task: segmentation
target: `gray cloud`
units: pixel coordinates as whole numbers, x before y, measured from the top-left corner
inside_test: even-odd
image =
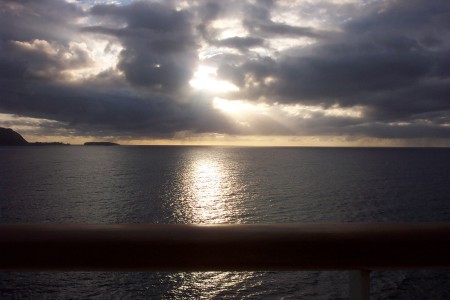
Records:
[[[14,40],[27,41],[35,39],[69,42],[77,28],[76,21],[79,18],[86,15],[81,8],[74,4],[67,3],[63,1],[45,0],[36,1],[30,0],[17,1],[13,0],[2,0],[0,3],[0,36],[1,40]]]
[[[67,45],[54,43],[50,43],[44,40],[35,39],[28,42],[12,41],[0,41],[0,46],[2,50],[2,55],[0,58],[0,77],[21,79],[21,78],[30,80],[37,79],[45,79],[52,80],[56,78],[66,77],[63,72],[66,70],[73,70],[90,66],[94,63],[85,49],[78,45]]]
[[[241,51],[242,52],[246,52],[249,48],[260,47],[264,45],[264,39],[251,37],[231,37],[233,38],[229,38],[220,40],[217,40],[210,42],[214,45],[235,48]]]
[[[41,1],[13,1],[5,0],[0,3],[0,77],[26,79],[61,76],[63,69],[81,67],[90,63],[89,58],[84,50],[75,46],[71,46],[72,37],[77,30],[75,24],[76,20],[84,16],[84,12],[78,6],[60,1],[45,0]],[[69,59],[64,59],[64,54],[70,52],[74,55]]]
[[[116,29],[100,26],[85,28],[85,32],[101,33],[115,37],[120,41],[124,48],[120,55],[118,68],[123,71],[128,82],[135,85],[163,93],[169,93],[186,88],[197,63],[197,45],[193,30],[193,26],[190,21],[190,14],[185,11],[178,11],[166,5],[154,3],[137,2],[127,6],[105,5],[99,5],[92,8],[91,12],[94,16],[108,18],[118,18],[127,24],[124,28]]]
[[[386,1],[375,2],[356,11],[350,20],[343,23],[339,31],[334,34],[317,40],[313,45],[289,49],[280,53],[277,59],[263,57],[250,59],[245,62],[234,64],[224,60],[220,68],[220,74],[239,86],[242,91],[234,97],[258,100],[263,97],[268,101],[283,103],[315,105],[329,107],[337,104],[342,107],[365,106],[365,116],[360,125],[353,128],[343,127],[335,127],[334,134],[365,134],[378,137],[411,137],[431,135],[434,130],[439,137],[450,137],[450,128],[442,126],[439,120],[448,120],[450,108],[449,45],[450,39],[445,26],[450,20],[450,3],[446,1]],[[268,20],[270,15],[267,8],[254,11],[255,19]],[[427,118],[424,123],[423,113],[436,112],[441,118]],[[391,122],[411,122],[398,128],[387,125]],[[322,118],[323,123],[330,121]],[[308,124],[315,126],[312,121]]]
[[[210,104],[198,97],[196,102],[179,103],[166,96],[154,96],[141,97],[136,95],[127,89],[117,89],[111,88],[107,90],[74,85],[50,84],[40,82],[30,83],[25,86],[18,83],[1,81],[3,99],[0,103],[1,111],[30,117],[56,120],[87,134],[92,135],[112,135],[134,137],[168,137],[179,131],[189,131],[194,133],[217,132],[232,132],[232,126],[223,116],[211,108]]]
[[[414,49],[414,46],[397,49],[385,43],[372,40],[368,41],[350,41],[346,40],[327,44],[322,44],[315,46],[311,53],[305,56],[301,53],[287,56],[280,60],[277,76],[279,83],[276,88],[279,95],[289,100],[309,99],[313,101],[318,98],[333,102],[337,99],[344,99],[341,101],[351,101],[356,96],[365,95],[380,91],[392,90],[415,85],[423,78],[429,76],[435,66],[433,54],[420,49]]]
[[[252,35],[260,36],[265,38],[277,36],[307,37],[314,38],[321,38],[328,35],[326,31],[316,29],[312,27],[304,26],[296,26],[283,23],[275,22],[272,20],[271,11],[274,5],[274,1],[260,1],[256,4],[248,4],[245,8],[245,16],[243,22],[243,24]]]
[[[202,95],[187,94],[180,99],[174,97],[185,89],[197,63],[196,38],[193,34],[188,12],[178,11],[166,5],[138,3],[127,6],[103,5],[93,7],[90,14],[102,21],[98,26],[76,29],[74,25],[78,18],[88,15],[73,5],[60,5],[60,1],[24,2],[14,2],[3,2],[2,18],[3,28],[13,28],[0,37],[0,112],[58,121],[82,135],[113,135],[125,137],[169,137],[182,130],[195,133],[216,132],[233,132],[233,127],[224,116],[212,108],[210,101]],[[124,49],[120,54],[118,68],[124,74],[122,79],[115,70],[107,70],[82,82],[68,82],[66,71],[89,66],[93,61],[86,51],[77,44],[70,44],[70,40],[77,40],[81,32],[95,36],[99,34],[119,41]],[[59,34],[51,34],[52,31],[70,33],[61,39]],[[63,8],[57,15],[54,9],[59,7]],[[107,27],[119,21],[120,26]],[[18,10],[14,18],[9,15]],[[21,24],[20,28],[13,27],[17,23]],[[19,22],[23,17],[24,23]]]
[[[59,121],[83,135],[116,135],[126,137],[169,137],[179,132],[205,133],[364,136],[380,138],[450,138],[450,31],[450,2],[434,0],[370,1],[364,4],[333,4],[323,1],[298,3],[291,8],[302,19],[321,11],[320,17],[308,19],[314,25],[302,26],[274,18],[284,5],[275,1],[232,1],[228,3],[200,1],[181,9],[175,7],[176,2],[135,2],[128,5],[96,5],[85,11],[81,5],[52,0],[32,1],[4,1],[0,2],[0,112]],[[218,66],[217,76],[238,86],[240,91],[226,95],[231,98],[281,105],[307,105],[324,108],[362,108],[362,117],[332,116],[316,111],[308,118],[289,116],[282,120],[265,115],[252,116],[250,128],[235,123],[212,106],[213,94],[194,92],[188,84],[200,62],[198,55],[200,49],[213,46],[219,49],[203,62]],[[122,48],[116,66],[81,81],[74,81],[69,72],[95,65],[95,59],[82,43],[85,36],[120,44]],[[220,38],[220,30],[213,26],[214,20],[237,16],[248,35]],[[308,39],[309,44],[278,51],[274,41],[279,38]]]

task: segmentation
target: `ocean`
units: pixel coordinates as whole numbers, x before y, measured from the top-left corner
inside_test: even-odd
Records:
[[[243,224],[268,223],[406,221],[450,221],[450,148],[323,148],[143,146],[31,146],[27,147],[0,147],[0,223],[186,223],[201,224],[220,223]],[[347,272],[300,272],[194,272],[174,273],[142,272],[127,273],[113,272],[0,272],[0,299],[9,299],[267,299],[347,299]],[[372,299],[450,299],[450,271],[422,270],[399,271],[373,271],[371,278]]]

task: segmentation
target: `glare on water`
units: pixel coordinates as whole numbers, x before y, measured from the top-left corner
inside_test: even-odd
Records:
[[[231,191],[239,184],[234,176],[232,171],[234,162],[230,159],[225,157],[210,156],[203,152],[201,153],[191,153],[190,162],[183,171],[182,176],[182,185],[181,189],[185,199],[183,207],[177,211],[186,217],[189,216],[189,222],[195,224],[218,223],[233,223],[233,217],[236,213],[237,209],[230,198]],[[171,281],[178,283],[170,293],[175,297],[191,297],[201,299],[207,299],[226,296],[228,291],[243,288],[248,280],[252,280],[252,285],[262,285],[259,278],[261,274],[257,272],[192,272],[188,273],[179,273],[169,274]]]
[[[189,176],[190,177],[191,187],[194,196],[191,206],[195,215],[200,221],[207,222],[219,223],[223,222],[226,208],[222,196],[222,181],[226,174],[224,174],[218,162],[213,161],[206,159],[195,162],[191,168]]]
[[[240,190],[243,184],[237,177],[233,170],[236,164],[231,158],[224,155],[210,155],[206,152],[200,151],[194,151],[189,154],[189,163],[187,163],[180,174],[181,179],[179,184],[180,196],[184,199],[182,206],[178,210],[178,215],[182,217],[183,222],[198,224],[234,223],[239,222],[238,212],[241,208],[239,206],[240,201],[236,201],[236,191]]]

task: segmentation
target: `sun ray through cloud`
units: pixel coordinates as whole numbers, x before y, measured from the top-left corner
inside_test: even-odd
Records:
[[[375,139],[387,145],[396,138],[412,146],[417,139],[426,139],[437,145],[448,144],[450,109],[448,102],[450,76],[447,67],[450,36],[445,26],[446,14],[450,9],[448,3],[436,0],[425,3],[401,1],[268,1],[242,1],[230,3],[199,1],[62,1],[45,0],[37,2],[20,2],[4,1],[0,3],[0,114],[51,120],[68,128],[81,140],[93,135],[116,136],[124,142],[174,139],[182,132],[199,132],[203,134],[256,135],[264,136],[268,134],[348,137],[349,141]]]

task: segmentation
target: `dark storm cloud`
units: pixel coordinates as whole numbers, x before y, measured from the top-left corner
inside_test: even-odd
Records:
[[[322,44],[315,47],[310,55],[299,54],[287,55],[280,60],[276,76],[279,80],[277,91],[281,97],[285,97],[286,101],[302,99],[308,99],[312,101],[319,99],[326,101],[335,102],[338,98],[345,102],[360,101],[354,96],[363,96],[377,92],[387,90],[391,91],[408,86],[414,86],[422,79],[432,75],[433,69],[437,66],[434,54],[422,49],[414,49],[414,43],[407,41],[400,50],[392,47],[386,42],[373,40],[353,41],[349,44],[347,40],[326,44]],[[397,41],[396,46],[402,42]]]
[[[63,1],[45,0],[33,1],[35,0],[24,0],[20,1],[14,0],[2,0],[0,3],[0,40],[11,40],[27,41],[35,39],[64,41],[68,42],[77,28],[75,23],[76,19],[85,15],[82,9],[75,5],[67,3]]]
[[[165,96],[140,97],[125,89],[117,89],[111,88],[107,90],[74,85],[51,84],[38,82],[21,85],[20,83],[8,82],[8,84],[2,84],[2,93],[5,97],[0,103],[1,111],[30,117],[54,120],[64,123],[82,133],[92,135],[115,135],[125,137],[165,137],[170,136],[179,131],[188,131],[196,133],[210,132],[211,128],[216,132],[230,131],[231,125],[207,104],[198,97],[197,102],[181,104]]]
[[[399,1],[375,2],[364,7],[364,9],[356,13],[352,20],[343,26],[347,32],[359,34],[366,34],[373,35],[377,34],[386,35],[395,35],[415,37],[420,42],[423,38],[428,37],[435,41],[430,44],[448,44],[449,40],[444,40],[449,37],[448,26],[450,25],[449,2],[444,0],[431,0],[426,2],[419,0],[413,0],[407,1],[403,0]]]
[[[13,1],[5,0],[0,3],[0,77],[24,79],[60,76],[62,71],[68,68],[75,68],[89,65],[91,62],[86,52],[78,46],[71,45],[71,38],[77,30],[74,24],[76,19],[84,16],[84,12],[75,5],[59,1],[46,0],[40,1]],[[74,55],[69,59],[64,59],[64,54],[70,52]]]
[[[270,77],[277,79],[277,83],[270,86],[277,101],[295,102],[304,101],[314,103],[321,101],[334,103],[338,98],[342,101],[357,102],[364,101],[353,99],[358,95],[372,94],[383,91],[391,91],[407,87],[413,88],[421,81],[436,77],[444,81],[449,76],[449,49],[430,49],[422,45],[419,40],[421,29],[430,30],[437,18],[442,25],[446,15],[450,20],[450,2],[434,1],[434,10],[428,9],[428,13],[435,13],[422,18],[424,2],[420,7],[415,1],[398,1],[394,2],[376,2],[377,6],[370,9],[371,13],[366,16],[367,12],[358,18],[343,24],[343,30],[324,40],[320,40],[311,46],[291,49],[282,52],[274,65],[273,61],[263,57],[257,62],[253,59],[246,63],[234,67],[237,78],[229,77],[236,83],[242,82],[239,78],[246,74],[260,81]],[[259,69],[272,70],[263,74],[254,69],[255,64],[262,65]],[[392,24],[392,29],[385,25],[386,21],[386,13]],[[410,19],[416,19],[422,23],[412,23]],[[433,32],[440,32],[444,28],[438,27]],[[230,69],[230,65],[225,64],[221,67]],[[403,8],[399,13],[397,5]],[[447,32],[447,43],[450,36]],[[391,13],[392,9],[396,14]]]
[[[233,132],[232,126],[223,116],[211,107],[210,99],[202,95],[184,95],[183,99],[173,97],[186,87],[197,62],[196,41],[188,12],[178,11],[166,5],[138,3],[127,6],[103,5],[93,7],[90,12],[84,12],[76,6],[59,1],[2,1],[1,5],[0,54],[0,112],[58,121],[82,135],[113,135],[132,138],[149,137],[169,137],[180,131],[198,133],[211,132]],[[68,82],[70,71],[89,66],[94,62],[82,45],[70,42],[80,40],[81,34],[100,35],[121,42],[123,49],[119,58],[118,70],[125,75],[121,78],[114,69],[106,70],[84,81]],[[97,27],[77,28],[75,24],[82,18],[89,16],[98,18]],[[133,86],[140,87],[136,91]]]
[[[186,88],[197,63],[197,45],[190,14],[185,11],[178,11],[168,5],[153,3],[137,2],[127,6],[105,5],[98,5],[92,8],[91,12],[94,16],[106,18],[117,18],[126,24],[124,28],[114,29],[102,26],[97,26],[83,29],[86,32],[101,33],[115,37],[120,41],[124,48],[120,55],[118,68],[123,71],[128,82],[134,85],[155,91],[170,94],[176,91],[181,91]]]
[[[44,40],[35,39],[29,42],[11,41],[0,41],[0,48],[2,54],[0,58],[0,78],[16,78],[17,80],[24,79],[30,80],[37,79],[45,79],[52,80],[55,78],[61,78],[67,76],[62,73],[69,69],[74,70],[92,65],[94,62],[85,49],[78,45],[69,45],[50,43]]]
[[[312,45],[289,49],[280,53],[277,59],[261,58],[253,58],[243,63],[235,64],[224,61],[218,72],[241,88],[241,93],[235,97],[258,99],[264,97],[270,101],[282,103],[298,103],[328,107],[338,104],[342,107],[365,106],[365,116],[358,131],[340,126],[341,132],[351,134],[357,133],[380,137],[412,137],[416,135],[433,135],[431,131],[436,130],[436,136],[450,137],[450,129],[436,122],[436,119],[427,119],[428,125],[415,124],[410,126],[392,127],[393,131],[381,130],[392,126],[382,122],[410,122],[420,118],[422,113],[435,112],[448,121],[450,106],[450,62],[449,58],[450,36],[448,29],[450,22],[450,1],[408,1],[379,1],[351,10],[355,13],[332,35],[323,36]],[[270,25],[270,14],[266,7],[258,7],[250,18]],[[322,122],[330,121],[323,118]]]

